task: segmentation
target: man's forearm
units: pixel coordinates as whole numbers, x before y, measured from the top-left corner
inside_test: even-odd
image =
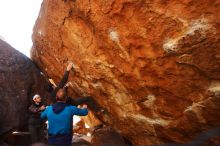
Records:
[[[80,116],[84,116],[88,115],[88,109],[87,108],[79,109],[78,107],[77,114],[76,115]]]
[[[65,72],[60,82],[57,87],[59,88],[57,89],[63,88],[67,82],[69,77],[69,71],[65,71]]]

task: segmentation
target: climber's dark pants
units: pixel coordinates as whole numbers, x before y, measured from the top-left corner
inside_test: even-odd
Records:
[[[95,111],[93,112],[99,112],[100,108],[97,104],[98,103],[95,103],[94,99],[92,97],[88,96],[84,97],[80,97],[76,98],[73,99],[69,97],[67,100],[67,104],[74,105],[72,106],[77,106],[83,104],[87,104],[89,108],[92,108],[90,109]]]

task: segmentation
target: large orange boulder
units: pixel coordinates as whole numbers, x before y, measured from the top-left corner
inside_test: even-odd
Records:
[[[103,122],[111,126],[124,137],[129,140],[135,145],[157,144],[170,142],[181,143],[185,143],[193,139],[201,132],[220,126],[220,98],[217,96],[220,90],[220,0],[181,0],[104,0],[100,1],[94,0],[44,0],[34,29],[33,40],[32,58],[44,72],[46,74],[57,82],[62,76],[65,65],[68,61],[73,61],[76,66],[77,74],[71,74],[70,80],[74,83],[70,95],[75,96],[92,95],[97,102],[105,110],[102,114],[98,116]]]

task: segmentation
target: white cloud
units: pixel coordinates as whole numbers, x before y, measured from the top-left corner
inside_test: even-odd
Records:
[[[15,48],[26,55],[29,56],[30,51],[32,44],[31,36],[32,34],[32,30],[38,15],[42,1],[43,0],[0,0],[0,21],[1,19],[0,26],[0,36],[2,36],[5,40],[6,41]]]

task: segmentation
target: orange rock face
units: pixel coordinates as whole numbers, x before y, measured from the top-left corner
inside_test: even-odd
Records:
[[[190,141],[203,131],[220,126],[220,99],[217,95],[220,90],[220,0],[171,0],[105,0],[101,1],[93,0],[44,0],[41,10],[34,29],[33,40],[32,58],[48,76],[52,77],[55,81],[59,80],[63,73],[65,65],[69,60],[73,61],[77,69],[77,73],[71,75],[70,79],[74,86],[71,91],[71,95],[92,95],[105,111],[100,117],[104,122],[110,125],[135,145],[157,144],[170,142],[183,143]]]

